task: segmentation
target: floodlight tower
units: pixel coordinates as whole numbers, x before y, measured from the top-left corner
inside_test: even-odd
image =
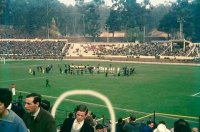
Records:
[[[183,26],[184,18],[182,17],[178,17],[177,22],[179,22],[180,23],[179,28],[179,39],[184,39],[183,32]]]
[[[107,35],[106,38],[107,38],[106,41],[108,44],[109,40],[109,27],[106,23],[105,27]]]
[[[47,18],[46,22],[47,20],[46,25],[47,31],[46,32],[46,36],[48,40],[49,38],[49,24],[48,20],[49,16],[49,2],[47,0],[47,4],[46,7],[47,5],[46,10],[46,14]]]

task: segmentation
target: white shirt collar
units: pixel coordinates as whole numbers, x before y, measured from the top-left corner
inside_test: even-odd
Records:
[[[84,121],[84,120],[80,122],[77,121],[77,119],[75,119],[72,127],[74,130],[78,130],[81,129],[82,125],[83,127]]]
[[[36,118],[39,113],[40,109],[40,106],[39,109],[31,116],[34,116],[34,120]]]

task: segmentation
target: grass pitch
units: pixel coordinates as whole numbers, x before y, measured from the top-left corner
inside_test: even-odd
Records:
[[[156,112],[193,117],[198,117],[200,114],[199,108],[200,104],[200,66],[175,65],[147,64],[125,63],[120,63],[109,61],[105,62],[95,61],[89,61],[53,60],[31,60],[27,61],[7,61],[6,64],[0,64],[0,87],[8,87],[15,82],[17,91],[24,91],[20,94],[26,95],[26,92],[36,92],[41,94],[53,104],[59,95],[66,91],[78,89],[87,90],[94,90],[104,95],[110,99],[116,113],[116,118],[121,117],[128,117],[130,113],[135,113],[138,117],[146,115],[153,112],[155,110]],[[129,76],[114,76],[109,73],[107,78],[104,74],[95,74],[72,75],[60,74],[58,66],[64,69],[64,64],[73,64],[71,63],[79,65],[82,64],[96,66],[99,64],[102,66],[124,67],[122,66],[134,67],[136,71],[136,74]],[[73,111],[74,107],[82,102],[87,104],[90,110],[100,117],[103,115],[108,119],[110,118],[106,107],[105,106],[104,102],[95,97],[83,95],[69,96],[59,107],[59,110],[64,112],[57,113],[57,121],[61,123],[65,116],[65,111]],[[46,66],[50,64],[53,64],[53,70],[48,74],[43,74],[36,69],[37,66]],[[28,74],[29,68],[35,69],[36,75]],[[48,79],[51,87],[45,87],[45,80]],[[172,125],[173,119],[169,119],[172,120],[169,125]],[[199,121],[195,119],[194,122]]]

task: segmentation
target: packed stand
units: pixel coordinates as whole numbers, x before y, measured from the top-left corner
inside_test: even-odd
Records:
[[[63,56],[63,52],[62,52],[64,45],[65,47],[65,42],[57,41],[59,42],[49,41],[32,41],[34,42],[28,41],[3,41],[1,42],[0,43],[0,55],[6,57],[4,58],[22,59],[30,59],[37,58],[41,59],[52,58],[58,58]]]

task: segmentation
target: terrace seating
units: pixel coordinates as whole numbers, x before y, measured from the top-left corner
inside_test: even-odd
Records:
[[[61,42],[45,41],[33,41],[35,42],[27,41],[4,41],[0,42],[0,55],[3,55],[7,57],[5,58],[12,57],[27,58],[33,57],[40,58],[57,57],[62,56],[62,50],[65,44],[65,42]]]
[[[110,56],[121,57],[134,56],[136,57],[141,56],[155,58],[155,56],[168,56],[175,57],[173,56],[193,57],[197,57],[198,55],[198,50],[197,50],[195,45],[193,46],[186,46],[184,52],[182,48],[179,48],[174,45],[173,44],[172,51],[170,45],[165,42],[159,44],[155,43],[150,44],[132,43],[72,43],[66,44],[66,42],[57,41],[1,41],[0,44],[0,56],[5,57],[3,58],[20,59],[58,59],[64,57],[64,56],[69,57],[81,57],[79,56],[88,57],[101,57]]]

